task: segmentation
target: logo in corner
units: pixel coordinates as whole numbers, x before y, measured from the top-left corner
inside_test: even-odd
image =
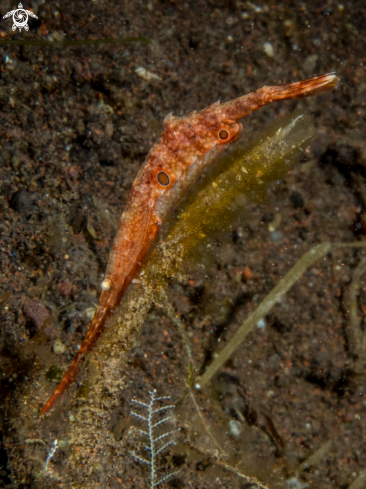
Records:
[[[5,15],[3,16],[3,20],[12,16],[13,18],[13,23],[12,30],[15,31],[18,27],[20,32],[23,27],[27,32],[29,30],[28,21],[28,17],[30,16],[36,19],[38,19],[38,17],[32,12],[28,10],[23,9],[23,5],[19,2],[18,9],[10,11]]]

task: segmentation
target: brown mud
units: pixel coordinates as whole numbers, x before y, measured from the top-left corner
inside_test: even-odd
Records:
[[[74,386],[50,416],[42,419],[38,413],[73,358],[86,333],[98,297],[112,239],[133,180],[169,112],[179,115],[203,108],[219,99],[227,101],[266,85],[276,85],[336,71],[342,82],[336,91],[315,98],[272,105],[243,120],[248,132],[260,132],[268,121],[280,118],[297,108],[311,112],[316,120],[316,136],[297,165],[266,203],[253,205],[235,229],[215,241],[215,258],[170,285],[169,300],[184,325],[198,374],[206,367],[252,311],[305,252],[319,243],[363,241],[366,233],[365,68],[363,33],[366,15],[363,2],[324,2],[148,1],[34,2],[24,8],[32,8],[40,20],[29,20],[30,32],[11,33],[11,19],[1,20],[0,39],[62,40],[143,37],[153,40],[153,44],[138,43],[57,47],[1,45],[0,67],[0,183],[0,323],[1,411],[0,486],[10,488],[149,487],[149,470],[129,453],[139,451],[141,440],[131,416],[131,398],[149,403],[149,390],[171,398],[176,429],[174,445],[159,458],[159,466],[181,471],[160,487],[243,488],[256,487],[222,466],[224,462],[272,487],[348,488],[366,467],[366,424],[365,373],[361,345],[366,311],[366,280],[361,274],[353,303],[350,292],[366,251],[345,248],[332,251],[305,274],[247,338],[204,391],[194,393],[202,418],[187,390],[188,364],[183,338],[164,307],[146,308],[147,320],[138,335],[120,382],[113,392],[111,381],[99,397],[105,400],[82,416],[82,393],[76,399]],[[45,469],[46,458],[56,438],[60,445]],[[16,6],[9,1],[3,2],[1,16]],[[135,71],[139,66],[158,77],[141,76]],[[83,425],[84,435],[74,427]]]

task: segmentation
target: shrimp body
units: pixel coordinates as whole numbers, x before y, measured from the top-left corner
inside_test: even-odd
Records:
[[[205,167],[211,163],[222,150],[239,136],[242,127],[238,120],[273,101],[311,96],[332,89],[338,80],[335,74],[327,74],[305,81],[277,87],[266,87],[224,104],[216,103],[199,112],[194,112],[182,117],[175,117],[170,114],[164,120],[162,135],[149,153],[135,180],[125,209],[122,214],[117,233],[112,246],[104,279],[101,284],[102,291],[98,307],[86,337],[70,367],[58,387],[43,408],[41,414],[46,413],[54,404],[60,395],[75,379],[80,360],[90,351],[105,327],[106,321],[113,313],[129,285],[138,272],[142,262],[159,232],[160,227],[173,207],[177,204],[187,190],[199,177]]]

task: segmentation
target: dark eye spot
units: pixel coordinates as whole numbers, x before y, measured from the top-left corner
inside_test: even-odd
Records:
[[[168,186],[170,183],[170,178],[168,174],[163,171],[161,171],[157,173],[157,180],[160,185],[164,187]]]
[[[219,139],[223,141],[227,140],[229,137],[229,132],[225,129],[221,129],[218,134]]]

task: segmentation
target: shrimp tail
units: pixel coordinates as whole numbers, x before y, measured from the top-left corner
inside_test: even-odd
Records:
[[[60,383],[52,395],[44,406],[41,411],[41,415],[45,414],[45,413],[51,409],[56,401],[67,388],[75,381],[79,368],[79,363],[82,359],[86,352],[90,351],[101,333],[100,328],[96,328],[93,322],[84,340],[71,365],[62,379]]]
[[[91,325],[84,340],[71,365],[62,379],[60,383],[41,411],[41,415],[42,415],[49,411],[63,392],[75,381],[79,368],[78,369],[80,361],[84,358],[85,354],[91,350],[104,329],[105,321],[111,313],[111,310],[107,307],[115,298],[113,294],[109,295],[105,292],[102,293],[101,301],[102,305],[100,304],[97,310]]]
[[[281,101],[286,99],[303,98],[319,94],[332,89],[337,85],[338,79],[335,73],[329,73],[331,74],[322,75],[308,80],[276,87],[267,87],[271,89],[269,95],[271,99],[270,101]]]
[[[67,372],[54,392],[42,409],[41,411],[41,415],[45,414],[45,413],[51,409],[56,401],[59,397],[69,386],[75,379],[78,372],[78,367],[80,355],[77,354]]]

